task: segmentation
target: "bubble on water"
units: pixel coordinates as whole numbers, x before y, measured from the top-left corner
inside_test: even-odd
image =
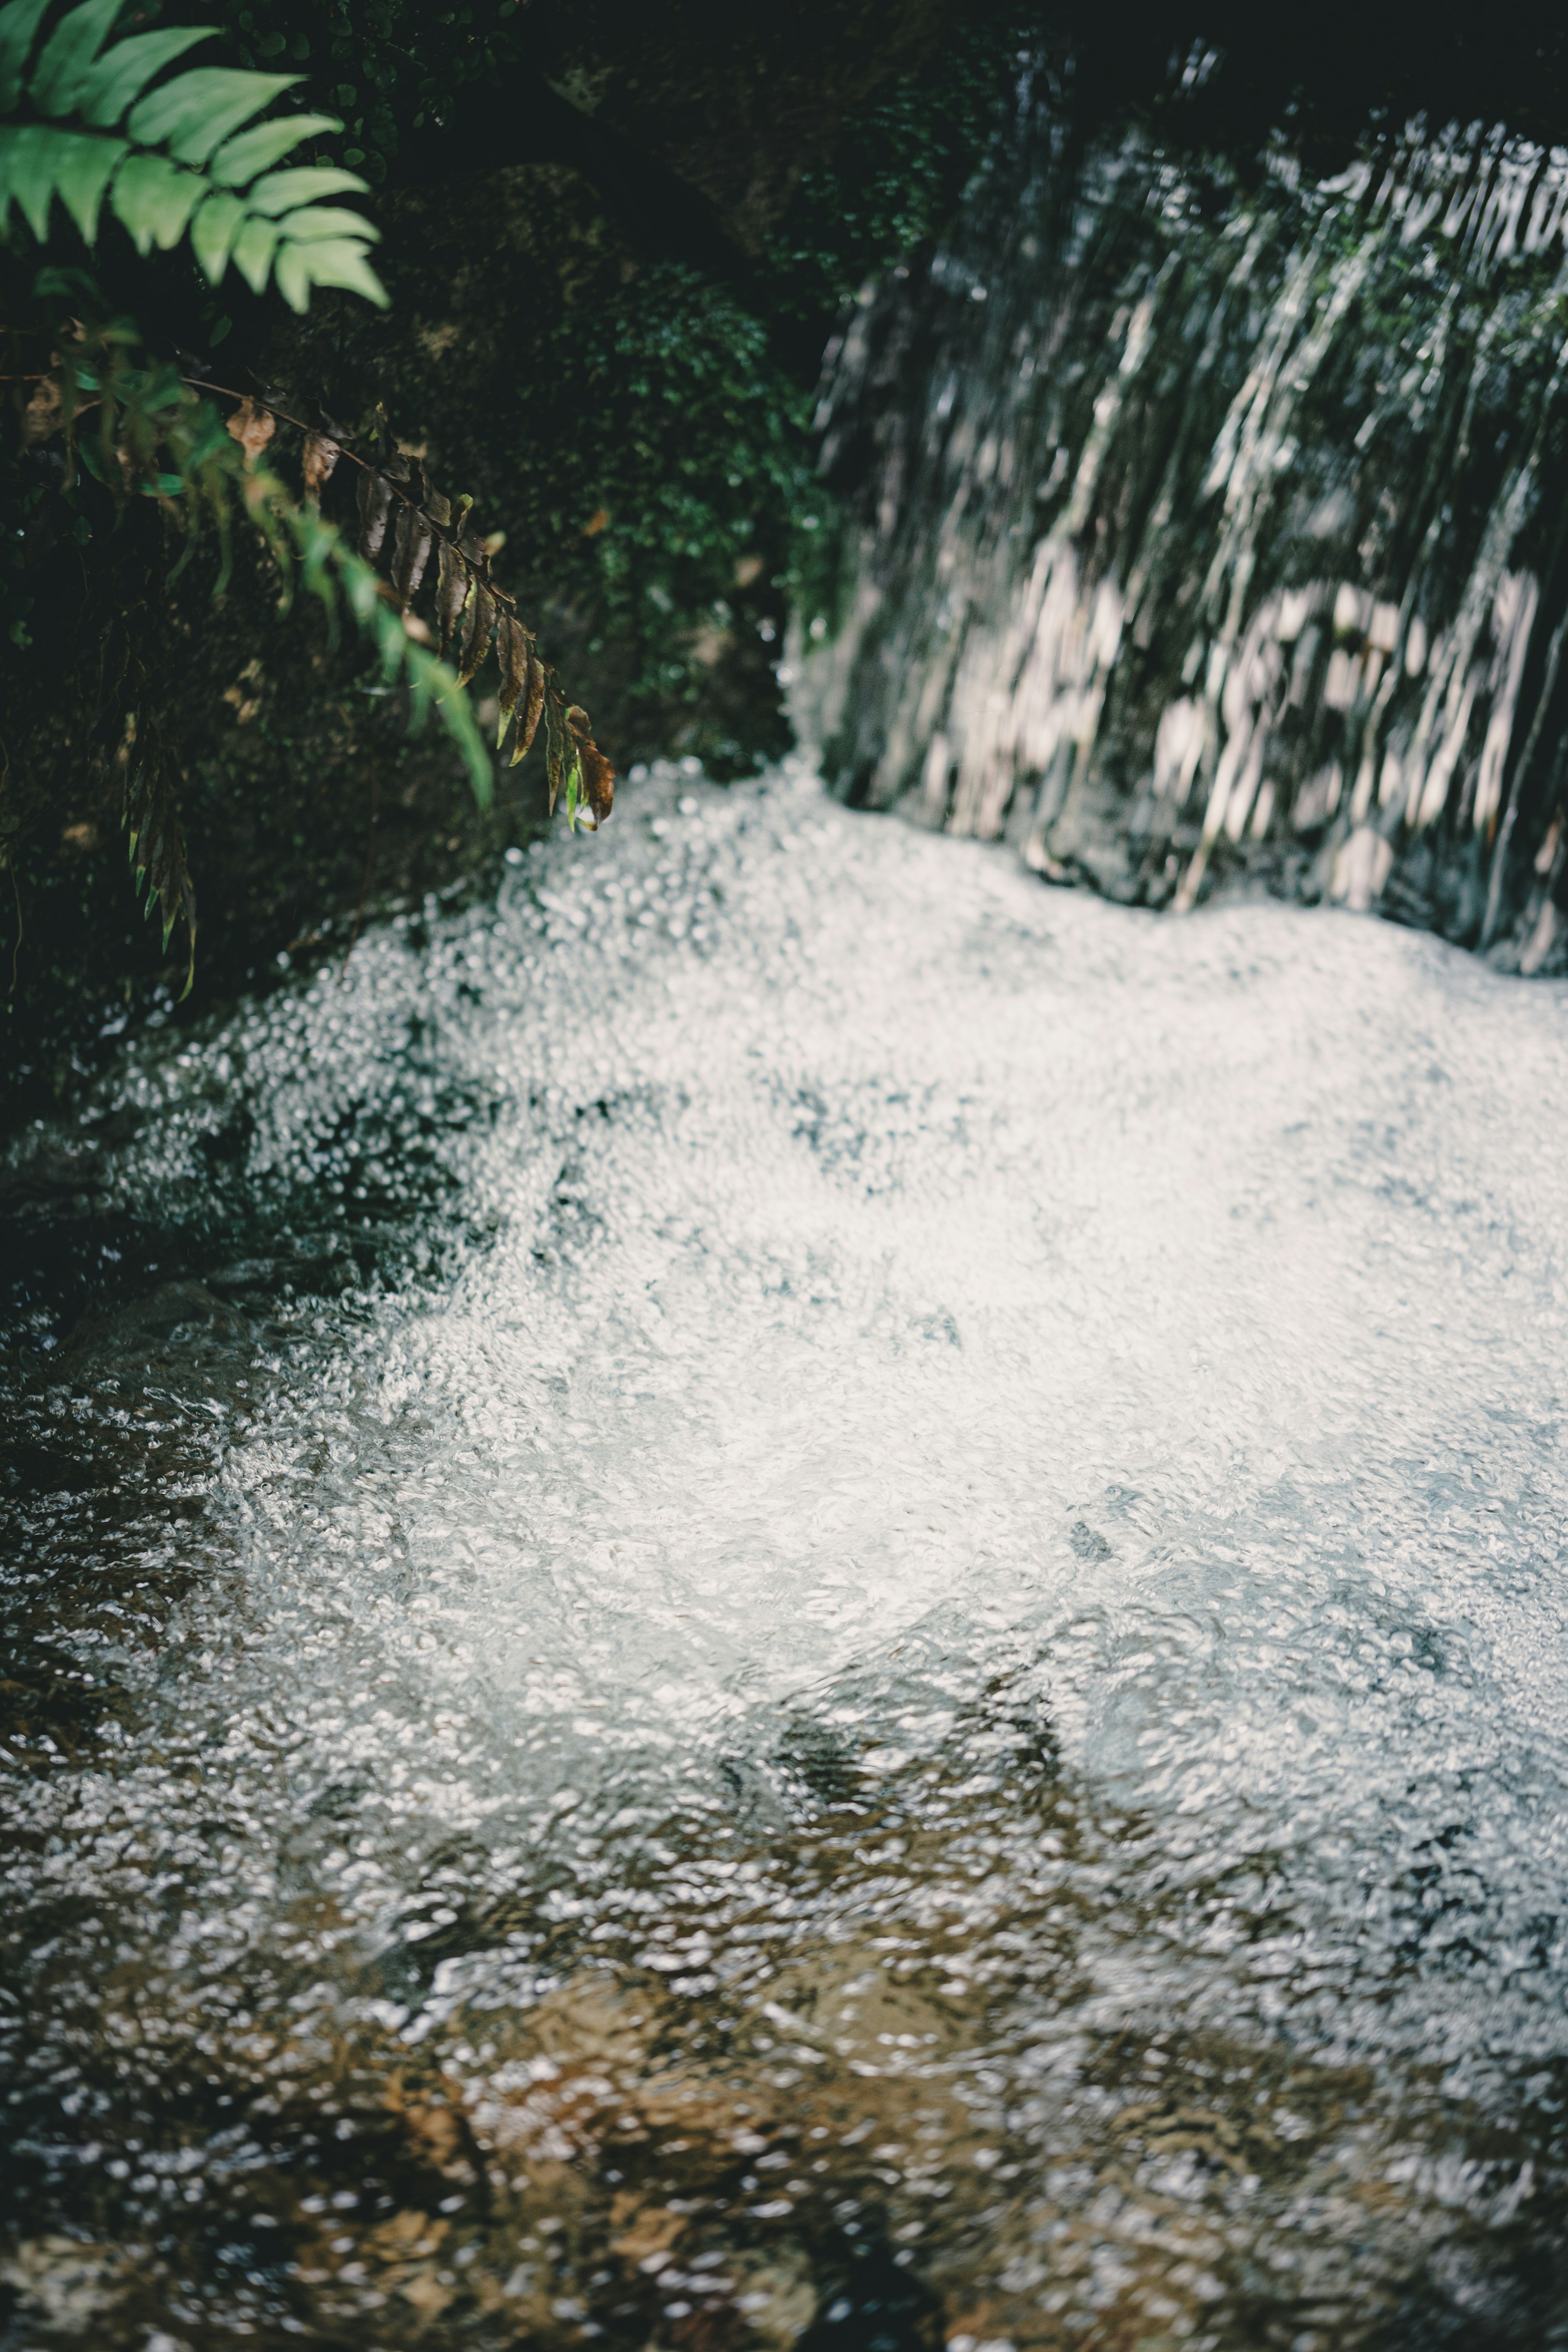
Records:
[[[15,1795],[11,1908],[43,1932],[59,1881],[126,1956],[104,1982],[90,1930],[56,1927],[28,2067],[59,2092],[76,2000],[168,2025],[137,2066],[155,2086],[199,2031],[227,2093],[289,2114],[297,2074],[352,2133],[392,2128],[431,2175],[488,2166],[526,2218],[532,2179],[624,2183],[519,2280],[515,2242],[473,2264],[547,2331],[554,2297],[598,2310],[589,2253],[624,2278],[727,2278],[732,2305],[837,2331],[820,2246],[916,2244],[958,2341],[1066,2311],[1231,2311],[1226,2267],[1267,2234],[1285,2309],[1309,2275],[1392,2296],[1458,2229],[1453,2273],[1479,2295],[1521,2214],[1550,2230],[1550,2127],[1528,2120],[1564,2067],[1568,1611],[1561,1574],[1564,991],[1510,984],[1422,936],[1264,905],[1173,923],[1040,889],[997,854],[845,814],[799,772],[688,803],[668,772],[626,825],[511,866],[491,903],[366,934],[349,966],[240,1011],[199,1042],[138,1046],[112,1084],[146,1120],[101,1166],[108,1203],[195,1215],[239,1108],[255,1199],[342,1202],[344,1234],[405,1221],[399,1255],[230,1256],[175,1333],[300,1293],[259,1339],[243,1415],[202,1414],[222,1467],[190,1476],[200,1560],[161,1664],[132,1669],[131,1736]],[[778,2246],[776,2258],[675,2211],[634,2170],[645,2145]],[[414,2218],[354,2259],[448,2294]],[[1123,2221],[1079,2256],[1114,2179]],[[459,2182],[442,2250],[470,2226]],[[1181,2210],[1185,2253],[1149,2217]],[[907,2277],[874,2250],[862,2280]]]

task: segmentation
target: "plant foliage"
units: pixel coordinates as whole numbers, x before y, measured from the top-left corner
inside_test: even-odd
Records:
[[[474,524],[471,499],[450,500],[427,478],[421,459],[389,446],[384,416],[378,409],[374,430],[374,457],[352,457],[359,469],[357,553],[364,563],[388,561],[393,604],[405,627],[434,637],[443,656],[451,655],[459,688],[470,683],[494,645],[500,677],[498,748],[514,765],[525,756],[535,738],[542,715],[547,717],[546,749],[551,812],[564,792],[566,814],[574,830],[581,812],[593,829],[607,819],[613,807],[615,770],[593,740],[585,711],[566,702],[553,673],[539,656],[534,635],[519,617],[515,598],[492,578],[489,543]],[[304,447],[307,492],[329,477],[342,448],[329,435],[310,433]],[[429,618],[414,608],[423,584]]]
[[[304,311],[316,287],[342,287],[383,306],[387,296],[369,262],[367,247],[380,234],[360,213],[321,199],[364,192],[367,183],[340,166],[279,165],[306,138],[342,130],[338,117],[296,113],[270,120],[254,120],[300,77],[209,65],[163,79],[165,69],[215,29],[187,26],[138,33],[105,47],[124,0],[87,0],[49,24],[47,0],[8,0],[0,9],[0,232],[16,208],[40,244],[47,240],[57,200],[91,247],[105,206],[129,233],[139,254],[173,247],[184,238],[208,283],[219,284],[231,264],[256,294],[272,281],[294,310]]]
[[[499,749],[521,761],[544,719],[552,810],[563,791],[569,820],[601,824],[613,805],[614,774],[576,704],[569,705],[508,592],[490,574],[490,548],[473,522],[471,499],[449,500],[393,440],[378,407],[362,453],[346,446],[358,436],[325,417],[312,429],[266,395],[216,385],[199,361],[149,352],[133,320],[111,316],[86,272],[47,267],[33,289],[42,320],[3,327],[17,433],[6,470],[8,639],[18,653],[30,645],[25,573],[29,543],[58,544],[61,525],[84,551],[120,532],[130,509],[150,500],[161,512],[177,577],[205,535],[217,541],[216,593],[227,586],[235,521],[256,532],[275,564],[283,608],[300,586],[321,604],[333,641],[344,614],[374,646],[382,688],[403,688],[416,726],[433,706],[461,752],[479,804],[491,799],[492,765],[466,689],[494,647],[500,677]],[[342,168],[279,167],[303,137],[342,126],[324,115],[255,121],[296,77],[213,68],[162,77],[207,31],[185,26],[134,34],[105,48],[122,0],[91,0],[49,20],[47,0],[8,0],[0,9],[0,231],[16,209],[40,243],[54,230],[58,199],[90,249],[107,212],[127,228],[140,256],[188,240],[193,259],[213,285],[232,263],[257,293],[271,282],[298,311],[325,286],[386,300],[366,258],[371,224],[321,199],[364,187]],[[179,750],[156,660],[150,581],[109,616],[87,702],[88,736],[120,771],[121,807],[136,893],[168,940],[183,922],[193,977],[196,908],[179,815]],[[357,510],[347,528],[322,511],[322,497],[345,455],[358,476]],[[298,488],[262,457],[281,422],[298,431]],[[100,498],[96,522],[77,494],[86,477]]]
[[[71,317],[58,324],[48,366],[28,372],[33,389],[20,416],[23,447],[40,457],[58,439],[65,495],[83,470],[122,509],[133,499],[155,500],[182,547],[174,572],[183,569],[205,532],[215,535],[221,552],[216,588],[227,583],[232,521],[241,516],[261,539],[277,568],[280,610],[300,587],[321,604],[334,643],[344,614],[372,643],[383,687],[405,689],[416,728],[433,708],[460,751],[479,805],[490,803],[492,763],[466,689],[494,646],[500,675],[498,749],[514,764],[527,754],[543,717],[552,812],[563,792],[568,820],[598,827],[612,810],[616,772],[593,740],[585,712],[566,698],[509,593],[495,578],[468,498],[452,502],[429,481],[419,460],[397,449],[378,409],[363,456],[346,446],[356,436],[326,418],[314,429],[258,394],[244,394],[148,356],[132,324]],[[178,759],[156,714],[155,700],[128,646],[107,686],[123,781],[123,813],[135,885],[149,914],[160,912],[165,947],[175,923],[184,922],[194,971],[195,902],[178,817]],[[348,530],[321,513],[322,496],[344,457],[358,476],[357,510]],[[299,490],[263,458],[281,422],[298,433]],[[68,289],[70,280],[47,273],[44,291]]]

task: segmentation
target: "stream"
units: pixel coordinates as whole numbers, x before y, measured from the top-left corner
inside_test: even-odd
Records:
[[[391,920],[340,961],[196,1028],[143,1033],[56,1129],[29,1130],[5,1164],[9,1227],[3,1887],[6,2350],[613,2346],[633,2352],[1156,2352],[1568,2346],[1568,1590],[1563,1569],[1568,982],[1505,979],[1429,934],[1259,898],[1172,919],[1045,887],[1009,851],[842,809],[800,763],[728,792],[669,767],[633,789],[602,839],[533,843],[479,903]]]

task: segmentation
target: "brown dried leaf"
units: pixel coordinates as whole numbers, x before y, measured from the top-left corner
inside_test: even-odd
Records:
[[[564,711],[565,723],[581,772],[581,790],[597,826],[609,817],[613,808],[616,772],[611,762],[593,740],[589,715],[574,703]]]
[[[252,467],[276,432],[276,420],[270,410],[260,404],[252,396],[247,396],[227,420],[227,432],[239,445],[243,452],[247,467]]]
[[[311,433],[307,435],[303,446],[302,458],[305,501],[311,509],[319,509],[321,489],[333,472],[341,454],[340,444],[324,435]]]
[[[510,764],[515,765],[526,755],[535,737],[545,697],[547,672],[537,653],[533,641],[530,638],[528,675],[522,707],[520,712]]]
[[[476,580],[468,608],[461,664],[458,674],[460,684],[467,685],[480,667],[488,650],[496,612],[495,599],[487,587]]]
[[[451,541],[443,536],[439,542],[437,562],[437,613],[441,654],[445,656],[460,616],[468,590],[468,575]]]
[[[383,546],[391,502],[391,490],[386,478],[378,472],[368,469],[360,475],[358,489],[358,512],[359,518],[358,553],[368,562],[373,562]]]
[[[516,707],[526,690],[531,646],[530,635],[511,613],[503,612],[498,621],[496,644],[500,679],[497,743],[499,749]]]
[[[612,814],[616,773],[610,761],[593,741],[589,740],[580,748],[584,793],[594,816],[595,827],[602,825]]]
[[[394,594],[399,612],[405,612],[422,580],[432,543],[433,532],[427,518],[418,506],[400,506],[395,530],[393,572]]]
[[[550,814],[553,814],[565,773],[569,752],[569,744],[566,731],[563,697],[553,683],[548,683],[545,702],[546,752]]]
[[[41,379],[22,412],[20,423],[22,447],[31,447],[49,438],[64,423],[61,378],[56,372]]]

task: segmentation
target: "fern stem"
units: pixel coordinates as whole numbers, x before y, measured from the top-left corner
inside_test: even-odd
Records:
[[[418,501],[408,497],[384,470],[360,457],[344,444],[338,442],[339,453],[363,472],[376,475],[384,483],[391,495],[412,512],[418,514],[436,536],[442,540],[475,583],[482,585],[493,599],[515,614],[517,601],[489,576]],[[196,390],[216,394],[242,403],[248,399],[285,424],[308,436],[317,430],[258,393],[247,394],[208,379],[184,376],[180,380]]]

